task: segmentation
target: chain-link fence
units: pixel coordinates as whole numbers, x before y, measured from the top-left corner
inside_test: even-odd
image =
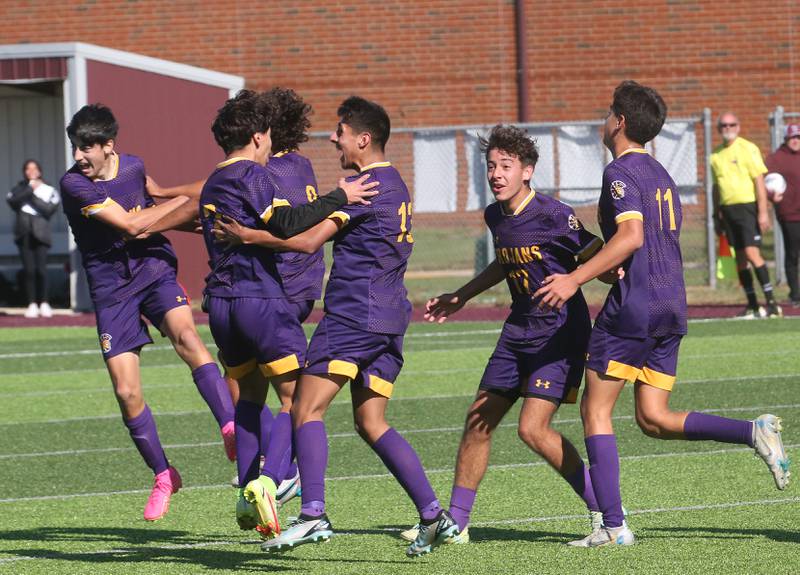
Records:
[[[785,126],[789,123],[800,121],[800,112],[786,112],[782,106],[778,106],[769,118],[771,141],[771,151],[777,150],[784,141]],[[779,225],[775,225],[773,229],[774,233],[774,242],[776,269],[775,271],[776,283],[782,283],[786,281],[786,276],[784,263],[785,257],[785,253],[782,230]]]
[[[407,283],[412,300],[418,301],[458,286],[494,258],[483,222],[482,209],[493,200],[487,183],[485,161],[479,147],[478,136],[487,134],[491,125],[395,129],[387,146],[387,158],[399,169],[411,191],[413,199],[415,245],[407,276]],[[669,119],[656,139],[646,147],[668,170],[677,184],[683,207],[682,245],[686,278],[688,285],[714,285],[715,247],[713,233],[709,235],[708,177],[707,158],[710,153],[710,113],[705,116]],[[519,124],[537,141],[540,155],[533,177],[533,186],[538,192],[552,195],[573,206],[586,227],[599,235],[596,212],[603,170],[612,157],[602,144],[601,132],[603,121]],[[331,189],[342,173],[336,150],[328,140],[329,134],[315,133],[302,150],[313,162],[321,190]]]

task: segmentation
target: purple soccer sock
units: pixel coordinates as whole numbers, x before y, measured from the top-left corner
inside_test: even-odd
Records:
[[[150,410],[149,406],[145,404],[144,410],[137,416],[128,420],[123,420],[129,431],[131,437],[144,461],[153,471],[156,475],[168,469],[169,465],[160,441],[154,419]]]
[[[597,499],[595,495],[589,470],[581,460],[578,468],[572,474],[564,477],[574,490],[584,501],[589,511],[599,511],[600,509]]]
[[[261,474],[268,477],[274,482],[276,486],[280,484],[283,479],[280,469],[283,461],[291,456],[292,434],[292,425],[290,413],[281,412],[275,417],[270,435],[268,448],[265,459],[265,464]]]
[[[302,485],[301,506],[301,514],[314,517],[322,515],[325,509],[325,490],[324,479],[328,456],[328,449],[327,436],[324,423],[320,421],[309,421],[294,430],[294,441]]]
[[[453,518],[457,523],[460,531],[462,531],[467,527],[476,496],[476,491],[465,487],[454,485],[452,489],[450,501],[450,506],[449,510]]]
[[[390,428],[371,446],[407,493],[414,503],[423,522],[428,522],[436,518],[442,509],[428,480],[417,454],[408,442],[393,428]],[[305,482],[302,487],[305,491]]]
[[[753,421],[731,419],[697,412],[690,412],[687,416],[684,423],[684,434],[687,440],[710,440],[721,442],[747,445],[753,447]]]
[[[291,449],[285,453],[279,469],[279,476],[282,481],[295,477],[298,468],[295,462],[296,456],[294,442],[292,441]]]
[[[202,397],[209,407],[219,426],[221,428],[234,419],[234,408],[229,391],[224,379],[221,375],[218,366],[212,362],[203,365],[197,368],[192,371],[192,376],[196,386]]]
[[[261,412],[260,421],[260,455],[266,458],[266,454],[272,427],[274,422],[274,417],[271,411],[267,405],[265,405]]]
[[[622,526],[624,518],[621,504],[619,459],[615,435],[595,435],[585,438],[585,442],[590,464],[590,475],[598,505],[603,514],[605,526],[612,528]]]
[[[235,409],[235,425],[237,457],[236,461],[240,487],[246,486],[248,482],[259,477],[259,456],[260,416],[263,406],[240,398]]]

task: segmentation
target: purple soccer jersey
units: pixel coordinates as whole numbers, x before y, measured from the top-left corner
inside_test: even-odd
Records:
[[[158,280],[167,276],[176,277],[177,260],[170,243],[163,235],[155,234],[146,239],[127,241],[121,232],[91,216],[116,203],[126,211],[133,212],[152,206],[154,202],[145,190],[145,169],[140,157],[119,153],[116,172],[109,180],[93,181],[84,176],[75,165],[63,176],[60,182],[64,210],[82,256],[83,265],[86,271],[91,296],[97,308],[126,300]]]
[[[296,152],[281,152],[273,156],[266,166],[274,187],[277,206],[283,200],[293,207],[314,201],[318,196],[318,188],[314,172],[310,160]],[[322,291],[322,283],[325,270],[324,251],[321,247],[316,253],[309,254],[290,252],[275,252],[275,258],[278,271],[282,279],[287,299],[292,302],[320,299]]]
[[[274,190],[269,174],[264,166],[243,158],[232,158],[219,164],[203,186],[200,198],[200,215],[211,271],[207,277],[205,293],[211,296],[226,297],[277,298],[286,299],[273,251],[259,246],[247,245],[232,246],[218,242],[212,232],[216,219],[222,215],[228,216],[246,227],[264,229],[272,213]]]
[[[379,181],[378,194],[370,199],[370,205],[347,205],[330,217],[338,217],[347,225],[334,237],[333,252],[333,263],[325,294],[325,311],[338,321],[367,332],[401,335],[405,333],[410,320],[411,308],[404,282],[404,276],[412,249],[413,239],[411,232],[412,207],[409,192],[398,171],[387,161],[364,167],[360,174],[349,177],[350,182],[368,173],[372,176],[367,181]]]
[[[531,296],[539,288],[546,277],[556,273],[562,274],[572,272],[576,266],[576,257],[587,257],[602,246],[601,240],[583,228],[571,207],[555,199],[532,190],[514,214],[505,214],[499,201],[487,206],[484,215],[485,221],[493,236],[496,258],[505,271],[507,283],[512,296],[511,318],[541,318],[541,326],[551,331],[566,322],[568,306],[564,306],[561,311],[539,309],[538,304]],[[572,299],[586,304],[582,292],[578,291]]]
[[[607,242],[616,232],[618,224],[629,219],[642,219],[644,228],[644,244],[623,265],[625,277],[614,284],[596,321],[596,325],[615,335],[633,338],[657,337],[672,334],[685,334],[687,329],[686,316],[687,308],[682,259],[679,243],[682,213],[678,188],[663,166],[642,149],[630,149],[611,162],[604,170],[602,189],[598,207],[598,219],[604,238]]]

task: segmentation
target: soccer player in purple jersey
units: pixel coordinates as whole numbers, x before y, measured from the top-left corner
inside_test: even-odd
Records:
[[[142,457],[155,474],[154,486],[144,511],[144,519],[153,521],[161,518],[168,510],[171,495],[181,487],[180,475],[168,462],[161,445],[152,414],[142,395],[139,362],[140,348],[152,342],[142,315],[167,336],[178,354],[191,368],[194,381],[220,426],[229,456],[233,459],[233,407],[218,368],[197,333],[186,294],[176,280],[177,260],[169,241],[158,232],[167,230],[170,218],[191,205],[186,197],[179,197],[157,206],[145,190],[145,169],[140,158],[114,151],[118,125],[110,109],[100,105],[88,105],[80,109],[71,120],[66,132],[73,146],[74,165],[61,179],[63,206],[82,257],[95,310],[101,347],[125,424]]]
[[[274,112],[270,98],[243,89],[220,109],[212,127],[215,139],[227,156],[205,182],[200,196],[202,228],[212,270],[206,279],[205,297],[211,331],[230,376],[238,379],[240,396],[235,409],[238,475],[241,489],[236,507],[237,521],[242,529],[258,528],[266,539],[281,532],[275,508],[276,489],[282,478],[282,464],[288,465],[292,432],[288,414],[298,372],[305,359],[306,339],[297,317],[289,307],[273,252],[250,245],[218,242],[213,230],[225,216],[250,227],[261,227],[281,237],[290,237],[321,221],[349,201],[361,202],[374,193],[367,190],[378,182],[363,185],[369,174],[350,182],[340,181],[340,188],[312,202],[293,207],[276,198],[272,178],[265,167],[271,148],[270,125]],[[265,465],[260,475],[258,470],[261,436],[261,416],[267,389],[265,377],[271,380],[281,400],[281,412],[269,436]]]
[[[449,542],[469,542],[468,523],[478,487],[487,469],[493,431],[519,397],[524,398],[518,428],[519,437],[534,451],[540,455],[567,481],[586,504],[593,525],[599,525],[603,518],[593,492],[588,470],[574,446],[550,426],[552,418],[561,403],[575,403],[583,372],[585,353],[591,327],[587,305],[580,290],[561,310],[541,310],[531,296],[548,275],[572,271],[602,246],[602,240],[585,230],[569,206],[533,190],[530,185],[538,155],[535,144],[520,127],[497,125],[480,143],[486,155],[488,180],[497,201],[486,208],[484,217],[494,239],[496,259],[481,273],[455,292],[441,295],[428,301],[425,316],[427,320],[442,322],[462,308],[466,302],[505,279],[512,297],[511,312],[504,325],[501,336],[484,372],[476,397],[468,412],[457,458],[454,483],[450,501],[450,512],[459,525],[460,533]],[[415,537],[415,527],[400,535],[406,539]]]
[[[627,80],[616,88],[602,137],[615,159],[605,168],[598,210],[599,221],[606,244],[591,261],[570,273],[551,275],[534,295],[541,298],[541,305],[561,308],[586,281],[621,265],[625,275],[613,286],[591,332],[586,369],[586,387],[580,404],[592,482],[605,524],[571,546],[632,545],[636,539],[624,520],[620,502],[619,459],[612,423],[612,410],[626,381],[635,381],[635,409],[637,423],[646,435],[662,439],[707,440],[748,445],[767,463],[779,490],[787,487],[790,466],[780,436],[780,419],[767,413],[752,421],[737,420],[696,412],[673,412],[669,406],[670,393],[675,383],[679,343],[686,332],[686,299],[679,239],[682,213],[678,189],[664,168],[643,147],[658,134],[666,118],[666,104],[655,90]]]
[[[379,193],[368,206],[348,206],[305,233],[283,243],[267,234],[230,225],[227,232],[247,242],[294,251],[313,252],[333,236],[333,264],[325,295],[325,315],[311,339],[305,367],[297,387],[292,412],[295,447],[303,487],[301,514],[281,536],[263,544],[263,550],[278,550],[330,538],[334,531],[325,512],[324,476],[328,458],[327,437],[323,417],[333,398],[349,380],[355,423],[359,435],[371,446],[408,494],[420,514],[419,537],[407,548],[407,556],[425,554],[458,531],[448,512],[442,509],[412,446],[385,419],[386,408],[403,362],[402,342],[410,317],[411,307],[403,281],[413,242],[411,227],[412,208],[410,194],[398,171],[385,158],[385,146],[390,134],[390,120],[383,107],[354,95],[344,101],[338,110],[339,123],[331,138],[340,154],[341,166],[380,180]]]

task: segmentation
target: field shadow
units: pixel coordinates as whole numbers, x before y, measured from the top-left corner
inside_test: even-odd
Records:
[[[469,526],[470,542],[479,543],[483,541],[513,541],[562,543],[583,537],[586,534],[579,534],[554,531],[546,531],[531,529],[518,529],[484,526]],[[401,543],[408,544],[399,537],[400,532],[410,526],[401,527],[394,525],[379,525],[377,530],[363,530],[364,533],[389,535],[394,537]],[[360,530],[348,530],[349,532],[358,533]]]
[[[673,538],[730,539],[750,539],[764,537],[777,542],[790,543],[800,543],[800,530],[762,529],[728,528],[694,526],[696,527],[653,527],[647,528],[644,537],[650,538],[657,533],[654,537]]]
[[[79,546],[88,543],[105,543],[112,548],[84,552],[42,548],[3,549],[4,553],[23,559],[45,559],[80,563],[105,564],[155,563],[173,566],[178,573],[182,564],[202,565],[208,568],[235,570],[274,572],[292,571],[291,562],[296,560],[283,554],[278,562],[262,563],[264,559],[274,559],[260,550],[255,539],[236,541],[227,533],[200,535],[181,530],[138,528],[48,528],[0,531],[0,539],[6,542],[15,541],[61,543],[71,543]],[[216,545],[233,547],[246,546],[245,550],[209,548]]]

